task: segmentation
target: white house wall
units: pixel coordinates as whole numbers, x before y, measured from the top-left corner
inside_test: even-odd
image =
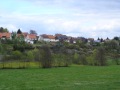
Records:
[[[43,41],[50,42],[57,42],[59,40],[51,39],[45,38],[47,39],[43,39]]]

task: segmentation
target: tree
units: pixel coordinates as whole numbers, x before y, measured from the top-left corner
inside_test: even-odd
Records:
[[[113,40],[119,40],[119,37],[115,36]]]
[[[18,43],[13,45],[13,50],[16,51],[17,50],[23,52],[25,51],[25,44],[21,43]],[[17,41],[16,40],[16,42],[17,42]]]
[[[41,64],[43,68],[51,68],[52,66],[52,57],[50,49],[47,45],[45,45],[40,48],[41,56]]]
[[[4,28],[2,27],[0,27],[0,32],[3,32]]]
[[[83,55],[80,55],[80,60],[82,65],[87,65],[88,64],[85,54],[81,54]]]
[[[104,41],[102,37],[100,40],[100,42],[103,42]]]
[[[110,40],[107,36],[107,39],[105,40]]]
[[[2,57],[2,61],[1,59],[2,63],[2,69],[6,68],[5,67],[5,63],[7,58],[7,55],[5,53]]]
[[[18,28],[17,34],[22,34],[22,31],[19,29]]]
[[[1,57],[2,61],[1,59],[2,63],[2,68],[5,68],[5,64],[7,56],[6,51],[6,46],[1,44],[0,45],[0,53],[2,54]]]
[[[12,32],[11,36],[13,41],[13,44],[17,36],[17,33],[16,32]]]
[[[37,36],[37,32],[34,30],[30,30],[30,34],[36,34]]]
[[[9,32],[7,28],[0,27],[0,31],[1,33],[8,32]]]
[[[108,45],[109,49],[113,49],[111,50],[116,49],[119,47],[119,42],[117,40],[113,40],[109,42]]]
[[[64,46],[60,48],[60,54],[62,55],[61,58],[63,61],[64,66],[63,64],[63,66],[67,67],[71,64],[71,60],[73,57],[72,58],[72,54],[73,53],[69,52],[69,50],[65,47]]]
[[[27,53],[28,61],[33,61],[34,57],[32,51],[28,51]]]
[[[110,40],[112,41],[105,42],[105,46],[106,46],[107,53],[114,61],[118,66],[120,63],[120,59],[119,61],[120,55],[120,50],[119,41],[117,40]]]
[[[101,47],[100,47],[96,50],[95,57],[95,65],[104,66],[106,65],[106,61],[105,52],[105,48]]]
[[[80,64],[80,55],[77,53],[74,54],[74,59],[73,63],[78,64]]]
[[[33,51],[28,51],[27,54],[27,60],[29,63],[28,67],[30,65],[30,61],[33,61],[34,60],[34,56],[32,52]]]
[[[54,66],[58,66],[59,67],[63,66],[63,55],[58,53],[56,54],[51,55],[53,56],[54,62],[53,61]]]
[[[86,57],[86,58],[88,65],[90,65],[94,66],[95,62],[94,61],[94,55],[92,54]]]
[[[11,57],[15,60],[18,60],[19,67],[17,68],[21,68],[21,67],[20,63],[23,55],[22,54],[20,51],[13,51],[12,56],[14,57]]]
[[[34,58],[34,60],[38,62],[39,62],[39,67],[41,67],[41,59],[40,50],[39,49],[35,49],[32,51]]]
[[[97,40],[100,40],[99,36]]]
[[[4,27],[3,32],[9,32],[7,28],[5,28]]]
[[[120,57],[120,54],[115,51],[112,55],[114,62],[115,60],[116,65],[120,65],[120,59],[119,61]]]

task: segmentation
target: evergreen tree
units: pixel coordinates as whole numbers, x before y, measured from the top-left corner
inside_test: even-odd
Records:
[[[22,34],[22,31],[19,29],[18,28],[17,34]]]

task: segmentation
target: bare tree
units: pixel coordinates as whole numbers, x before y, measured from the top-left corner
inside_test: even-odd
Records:
[[[106,64],[105,49],[103,47],[99,47],[96,51],[95,56],[95,65],[105,66]]]
[[[45,45],[40,48],[41,56],[41,64],[43,68],[51,68],[52,66],[52,57],[50,49],[47,45]]]

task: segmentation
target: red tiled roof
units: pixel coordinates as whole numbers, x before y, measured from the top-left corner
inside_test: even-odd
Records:
[[[28,33],[26,32],[25,32],[21,34],[17,34],[17,37],[20,37],[22,35],[25,37],[27,37]]]
[[[17,37],[19,37],[23,35],[24,34],[17,34]]]
[[[49,39],[55,39],[55,36],[51,35],[47,35]]]
[[[36,39],[37,38],[36,34],[28,34],[28,37],[31,39]]]
[[[4,37],[9,38],[10,38],[11,34],[12,33],[0,33],[0,38]]]
[[[45,34],[41,35],[43,38],[54,39],[55,39],[55,36],[51,35],[48,35]]]
[[[49,37],[45,34],[40,35],[44,38],[48,38]]]

